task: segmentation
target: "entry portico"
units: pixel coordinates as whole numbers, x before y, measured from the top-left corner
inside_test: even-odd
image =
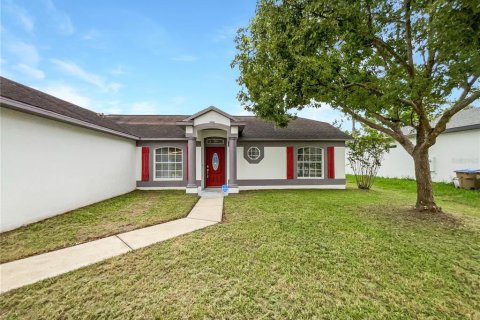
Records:
[[[203,189],[210,188],[218,188],[228,184],[229,193],[238,193],[236,160],[237,156],[237,141],[239,134],[245,125],[245,123],[215,107],[212,106],[193,115],[182,121],[179,121],[175,124],[185,129],[185,136],[188,140],[188,144],[187,153],[188,157],[187,166],[188,176],[186,189],[187,193],[197,193],[199,188]],[[197,154],[197,150],[200,154],[200,161],[198,161]],[[200,187],[197,183],[198,179],[200,182]]]

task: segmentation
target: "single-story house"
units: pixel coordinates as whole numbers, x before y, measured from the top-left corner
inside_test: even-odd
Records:
[[[2,77],[0,81],[1,129],[1,232],[134,190],[138,189],[181,189],[196,194],[210,188],[228,187],[228,193],[236,193],[240,190],[255,189],[318,188],[345,189],[345,141],[351,137],[327,123],[303,118],[292,120],[287,128],[278,128],[272,123],[250,116],[233,116],[215,107],[209,107],[192,115],[102,115]]]
[[[451,182],[456,175],[454,170],[469,169],[480,169],[480,108],[476,107],[471,107],[455,114],[448,123],[445,131],[439,135],[435,144],[430,148],[429,152],[430,168],[433,182]],[[385,155],[377,176],[415,179],[414,163],[412,158],[399,143],[395,143],[388,153]],[[409,135],[413,142],[415,139],[415,131],[411,128],[403,128],[405,134]],[[347,162],[347,173],[353,172]]]

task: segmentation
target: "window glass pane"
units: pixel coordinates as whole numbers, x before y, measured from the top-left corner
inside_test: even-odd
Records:
[[[298,171],[297,175],[300,177],[304,177],[305,176],[304,167],[304,163],[298,163]]]
[[[302,178],[322,178],[322,149],[315,147],[305,147],[297,149],[297,177]]]
[[[155,178],[160,179],[182,179],[183,175],[182,149],[178,148],[170,147],[163,147],[155,150],[155,162],[154,166],[155,170]]]

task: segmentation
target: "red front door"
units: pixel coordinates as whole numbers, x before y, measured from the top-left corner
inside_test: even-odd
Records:
[[[206,183],[206,187],[221,187],[225,182],[225,147],[206,147],[205,169]]]

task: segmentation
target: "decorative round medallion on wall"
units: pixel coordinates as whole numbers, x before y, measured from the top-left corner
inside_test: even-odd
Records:
[[[217,170],[219,166],[219,158],[217,153],[214,153],[212,159],[212,166],[214,171],[218,171]]]
[[[258,160],[261,154],[260,148],[253,146],[247,149],[247,155],[250,160]]]
[[[260,144],[252,145],[247,145],[249,144],[245,145],[244,144],[243,152],[243,156],[246,161],[251,164],[257,164],[261,162],[264,157],[264,146]]]

